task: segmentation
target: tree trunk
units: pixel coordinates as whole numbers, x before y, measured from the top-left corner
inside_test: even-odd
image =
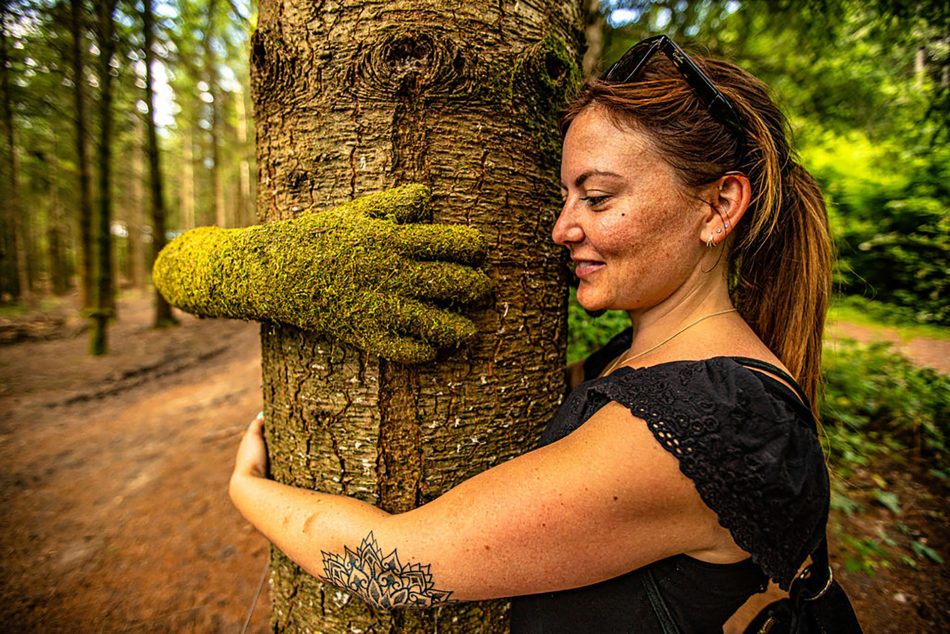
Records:
[[[108,322],[115,314],[114,305],[114,271],[111,232],[112,199],[111,194],[112,92],[112,82],[111,62],[115,48],[114,25],[114,13],[117,0],[106,0],[98,5],[98,32],[100,100],[99,104],[100,120],[99,155],[99,206],[97,242],[96,295],[95,309],[92,314],[91,354],[96,355],[106,354],[108,350],[107,328]]]
[[[210,157],[211,161],[210,174],[213,197],[215,225],[222,227],[230,226],[227,210],[224,201],[220,151],[221,121],[221,110],[220,97],[217,84],[217,63],[213,45],[213,41],[217,14],[217,0],[208,0],[207,29],[203,43],[204,51],[204,64],[208,87],[207,91],[211,98],[208,105],[210,110],[209,133]]]
[[[604,44],[604,29],[606,21],[600,8],[602,0],[585,0],[585,24],[586,48],[583,58],[583,72],[585,79],[590,78],[602,70],[598,67],[602,60]]]
[[[182,169],[181,173],[180,204],[181,230],[191,229],[197,226],[196,211],[197,207],[195,175],[194,132],[190,122],[186,122],[182,142]]]
[[[237,124],[238,146],[241,157],[239,164],[238,181],[236,196],[236,226],[246,226],[254,223],[250,211],[250,164],[246,157],[248,135],[247,130],[248,125],[245,101],[246,96],[243,90],[235,94],[235,102],[237,113]]]
[[[182,152],[180,179],[180,193],[179,210],[181,229],[188,230],[196,227],[195,212],[195,195],[193,137],[191,122],[183,117]],[[158,253],[158,249],[153,252]]]
[[[84,309],[91,309],[94,301],[94,270],[93,219],[90,166],[88,151],[88,138],[87,121],[85,113],[84,87],[83,36],[82,17],[84,9],[82,0],[71,0],[71,57],[76,134],[75,139],[79,179],[79,210],[78,222],[80,238],[79,256],[82,297],[82,305]]]
[[[473,475],[531,449],[562,398],[566,332],[567,275],[562,252],[551,242],[550,233],[559,204],[557,169],[560,144],[555,118],[566,92],[579,78],[580,7],[576,3],[503,1],[487,3],[405,0],[371,5],[354,0],[326,5],[305,0],[260,0],[258,29],[252,40],[252,82],[257,130],[258,211],[268,221],[291,217],[315,205],[328,206],[407,182],[423,182],[433,189],[434,221],[473,225],[486,233],[492,246],[488,264],[495,288],[494,305],[472,314],[481,333],[471,348],[423,367],[394,364],[289,327],[262,326],[263,383],[272,474],[280,482],[358,497],[395,513],[429,501]],[[273,626],[277,631],[498,632],[507,630],[507,602],[460,605],[423,612],[376,612],[337,589],[318,583],[274,549],[271,564]]]
[[[66,241],[66,232],[62,202],[60,198],[58,176],[59,168],[58,159],[55,152],[51,152],[48,157],[49,165],[49,200],[47,233],[49,268],[52,290],[55,295],[63,295],[69,291],[69,285],[68,270],[65,247]]]
[[[152,255],[149,262],[153,264],[156,256],[166,244],[166,218],[160,157],[154,113],[154,98],[152,69],[153,55],[153,23],[152,0],[143,0],[143,27],[146,73],[146,89],[148,150],[152,216]],[[170,304],[155,290],[155,310],[154,323],[155,327],[163,327],[177,323],[172,314]]]
[[[3,251],[6,281],[13,300],[29,305],[33,300],[29,275],[27,256],[27,236],[25,222],[20,203],[19,158],[16,145],[13,116],[13,100],[10,83],[7,22],[8,3],[4,2],[0,4],[0,75],[0,122],[3,128],[3,153],[4,193],[2,198],[5,247]]]
[[[128,191],[128,203],[126,210],[128,234],[127,243],[128,274],[131,286],[136,289],[141,289],[145,287],[146,254],[144,253],[143,232],[145,212],[145,202],[143,193],[145,180],[144,159],[143,155],[146,149],[143,139],[144,130],[141,117],[137,109],[131,112],[133,133],[133,141],[130,149],[131,155],[131,161]]]

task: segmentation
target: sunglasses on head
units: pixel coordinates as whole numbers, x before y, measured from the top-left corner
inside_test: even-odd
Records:
[[[712,115],[732,131],[741,142],[743,138],[743,128],[735,111],[728,99],[715,87],[711,80],[679,46],[666,35],[659,35],[642,40],[629,49],[623,56],[602,74],[601,80],[610,83],[629,83],[635,81],[647,63],[656,53],[661,52],[668,57]]]

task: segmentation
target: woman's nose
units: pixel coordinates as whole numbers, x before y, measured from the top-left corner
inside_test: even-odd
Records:
[[[557,220],[552,231],[552,237],[554,242],[561,246],[566,246],[569,244],[581,242],[584,237],[584,232],[577,222],[567,203],[565,203]]]

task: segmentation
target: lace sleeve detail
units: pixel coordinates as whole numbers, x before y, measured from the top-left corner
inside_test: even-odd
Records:
[[[807,410],[799,409],[767,387],[761,376],[725,357],[697,362],[679,362],[637,370],[625,369],[586,385],[600,397],[585,399],[600,406],[607,401],[617,401],[646,422],[657,441],[678,459],[681,472],[693,481],[704,503],[717,514],[720,524],[729,530],[736,544],[751,554],[754,562],[783,589],[787,589],[801,565],[824,535],[829,503],[829,483],[821,448]]]

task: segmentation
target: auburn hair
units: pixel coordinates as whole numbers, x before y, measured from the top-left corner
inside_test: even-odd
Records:
[[[595,106],[620,126],[646,133],[661,156],[674,168],[682,182],[689,188],[704,187],[732,170],[744,173],[751,183],[752,197],[748,210],[734,229],[728,264],[730,295],[740,314],[803,387],[817,419],[823,327],[831,292],[833,250],[823,196],[814,178],[804,169],[790,147],[788,122],[769,94],[767,85],[732,63],[691,54],[693,59],[732,103],[744,128],[741,139],[712,115],[672,63],[662,55],[653,56],[634,83],[617,84],[595,79],[587,82],[566,109],[561,122],[562,134],[580,113]]]

